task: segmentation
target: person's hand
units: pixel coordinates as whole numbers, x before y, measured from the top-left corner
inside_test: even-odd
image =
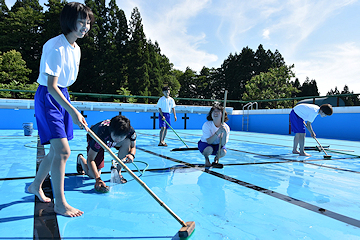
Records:
[[[125,163],[132,163],[134,160],[134,158],[132,154],[127,154],[125,158]]]
[[[81,129],[86,128],[84,129],[88,130],[88,125],[83,115],[78,111],[74,111],[74,115],[72,115],[72,117],[74,124],[78,125],[80,128]]]
[[[174,117],[175,121],[177,121],[177,117],[175,115]]]
[[[315,132],[312,132],[311,135],[314,139],[316,136]]]
[[[102,181],[100,177],[98,178],[96,178],[95,186],[93,187],[97,190],[99,190],[103,187],[104,188],[106,188],[106,184]]]
[[[165,121],[167,119],[163,116],[162,115],[162,120]]]

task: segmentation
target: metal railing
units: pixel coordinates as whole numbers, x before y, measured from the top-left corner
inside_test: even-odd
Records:
[[[333,97],[337,99],[337,104],[332,106],[339,106],[339,102],[341,98],[351,97],[359,99],[360,92],[357,94],[342,94],[323,96],[309,96],[289,98],[271,99],[258,99],[246,101],[238,100],[226,100],[230,107],[231,103],[245,105],[249,103],[254,102],[258,103],[258,108],[261,109],[262,103],[274,103],[272,108],[277,108],[277,104],[286,101],[292,101],[292,107],[294,107],[298,101],[306,99],[312,99],[314,104],[316,99],[321,98],[326,98]],[[128,95],[106,94],[91,93],[69,92],[75,99],[78,96],[85,96],[96,100],[97,101],[101,101],[104,99],[112,98],[115,99],[123,99],[123,102],[127,102],[127,99],[148,99],[153,102],[162,96],[150,96]],[[189,98],[185,98],[173,97],[177,102],[186,101],[192,104],[196,103],[199,105],[210,105],[214,102],[224,102],[220,99],[203,99]],[[26,90],[4,89],[0,89],[0,92],[8,92],[12,93],[12,98],[16,98],[15,93],[31,93],[31,95],[34,95],[36,91],[32,90]]]

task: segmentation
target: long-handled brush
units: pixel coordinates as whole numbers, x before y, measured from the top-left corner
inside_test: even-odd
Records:
[[[194,231],[195,227],[195,222],[193,221],[186,222],[186,223],[179,217],[163,202],[160,199],[146,184],[127,167],[113,152],[93,131],[89,128],[86,128],[87,131],[89,135],[113,157],[133,178],[152,196],[160,205],[178,221],[182,226],[178,233],[179,233],[179,237],[184,238],[190,236],[193,231]]]
[[[328,155],[322,146],[316,138],[315,136],[314,138],[319,145],[322,151],[325,153],[324,158],[327,159],[331,159],[331,155]]]
[[[186,147],[187,148],[177,148],[170,150],[173,151],[181,151],[194,150],[198,150],[197,146],[196,148],[190,148],[182,139],[177,133],[165,119],[164,120],[164,121],[172,130],[176,135],[183,143]]]
[[[226,111],[226,107],[227,95],[228,91],[226,90],[225,89],[224,99],[224,103],[222,117],[221,125],[225,124],[224,123],[225,115]],[[217,157],[218,161],[220,158],[220,153],[221,149],[222,137],[220,137],[219,148],[218,147]],[[215,168],[223,168],[223,164],[217,163],[219,162],[215,162],[211,165]]]

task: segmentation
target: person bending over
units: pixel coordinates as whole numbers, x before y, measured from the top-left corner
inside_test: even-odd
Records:
[[[307,128],[313,138],[317,137],[314,131],[312,127],[312,123],[318,115],[324,117],[332,115],[333,111],[331,104],[324,104],[320,106],[320,107],[314,104],[299,104],[294,107],[290,113],[291,131],[295,133],[293,144],[293,148],[292,153],[297,154],[301,156],[312,156],[304,151],[305,139],[305,127]],[[299,145],[299,152],[297,149]]]
[[[118,151],[118,156],[120,160],[125,160],[125,163],[130,163],[134,161],[136,150],[136,133],[134,129],[130,124],[130,120],[124,116],[118,115],[109,120],[105,120],[94,125],[91,129],[108,147],[115,147]],[[85,174],[96,180],[95,185],[96,190],[104,192],[107,188],[106,184],[101,179],[101,170],[104,166],[104,149],[87,133],[87,159],[84,158],[83,154],[78,154],[77,159],[77,172],[80,174]],[[121,183],[125,183],[128,181],[121,175],[121,166],[119,163],[116,167],[118,171]]]

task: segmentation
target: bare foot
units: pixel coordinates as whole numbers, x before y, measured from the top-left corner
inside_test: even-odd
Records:
[[[295,154],[300,154],[300,152],[296,150],[293,150],[292,153]]]
[[[209,157],[205,157],[205,167],[210,167],[211,165],[210,160],[209,162]]]
[[[33,184],[32,184],[27,188],[28,192],[34,194],[38,197],[40,201],[47,203],[47,202],[51,202],[51,199],[45,196],[45,195],[42,189],[41,188],[39,189],[34,188]]]
[[[59,214],[68,217],[77,217],[82,215],[83,213],[83,212],[77,209],[72,207],[68,204],[66,203],[65,207],[64,205],[58,206],[55,203],[54,210],[57,214]]]
[[[302,156],[310,156],[312,155],[305,153],[307,152],[300,152],[299,155]]]

